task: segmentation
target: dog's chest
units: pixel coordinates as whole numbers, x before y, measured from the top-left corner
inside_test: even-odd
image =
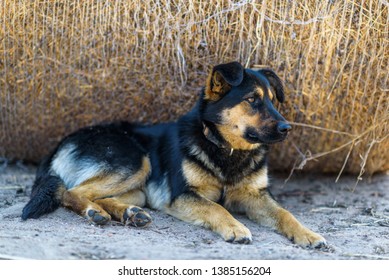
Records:
[[[252,172],[247,172],[247,175],[240,176],[232,183],[228,183],[225,177],[222,173],[215,175],[215,173],[208,170],[201,165],[189,160],[184,160],[183,165],[183,174],[188,185],[191,189],[200,195],[214,201],[221,201],[225,188],[237,188],[247,186],[252,186],[258,188],[263,188],[267,187],[268,181],[266,166],[258,170],[251,169]]]

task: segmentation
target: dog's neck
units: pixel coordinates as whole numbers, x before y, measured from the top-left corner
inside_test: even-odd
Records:
[[[233,153],[234,149],[231,147],[226,143],[224,143],[218,139],[218,138],[212,130],[203,122],[203,133],[206,139],[214,144],[219,148],[222,149],[226,149],[230,150],[230,157]]]

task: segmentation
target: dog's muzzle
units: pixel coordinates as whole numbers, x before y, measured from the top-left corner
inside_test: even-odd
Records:
[[[244,135],[244,137],[248,142],[253,143],[257,143],[270,144],[282,141],[287,137],[288,133],[292,128],[290,124],[284,121],[279,121],[274,124],[270,126],[261,127],[260,129],[256,129],[252,127],[248,128],[247,129]]]

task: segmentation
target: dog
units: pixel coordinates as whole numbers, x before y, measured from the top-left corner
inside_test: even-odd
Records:
[[[143,228],[153,221],[143,207],[159,210],[184,221],[209,228],[228,242],[247,244],[253,242],[250,230],[232,216],[231,212],[246,214],[250,219],[262,225],[269,226],[301,246],[320,247],[326,244],[325,238],[301,225],[293,215],[278,204],[268,190],[267,154],[270,145],[284,140],[287,136],[291,126],[272,104],[276,101],[282,103],[284,99],[284,89],[281,81],[274,71],[268,68],[258,69],[245,69],[238,61],[214,66],[193,109],[174,122],[151,125],[117,122],[83,128],[64,138],[50,155],[43,160],[38,168],[30,199],[22,213],[22,219],[37,218],[62,206],[69,208],[93,223],[103,225],[113,219],[127,225]]]

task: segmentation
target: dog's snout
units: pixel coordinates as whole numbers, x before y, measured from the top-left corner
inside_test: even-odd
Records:
[[[279,122],[277,125],[277,129],[279,133],[284,134],[288,133],[292,128],[290,124],[285,122]]]

